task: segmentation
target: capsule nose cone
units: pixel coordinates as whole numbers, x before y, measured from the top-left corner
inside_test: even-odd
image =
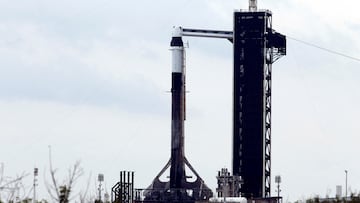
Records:
[[[181,37],[182,35],[182,27],[174,27],[172,34],[173,37]]]
[[[172,39],[170,45],[171,47],[175,47],[175,46],[179,47],[183,47],[182,34],[182,28],[180,27],[174,27],[174,29],[172,35]]]

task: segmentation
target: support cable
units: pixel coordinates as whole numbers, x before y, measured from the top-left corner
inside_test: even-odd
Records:
[[[354,60],[358,62],[360,62],[360,58],[353,57],[342,53],[337,51],[332,50],[327,48],[322,47],[315,44],[311,43],[298,39],[294,38],[295,37],[291,37],[288,35],[285,36],[290,39],[304,44],[309,46],[314,47],[327,52],[344,57],[350,59]]]

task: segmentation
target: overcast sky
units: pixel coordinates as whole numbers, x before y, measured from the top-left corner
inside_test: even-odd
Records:
[[[87,175],[92,173],[91,193],[95,194],[94,183],[97,173],[104,173],[108,190],[117,182],[120,170],[132,170],[136,172],[136,188],[146,188],[168,160],[170,155],[170,113],[171,60],[169,46],[173,26],[226,30],[232,30],[232,17],[234,9],[247,9],[248,0],[184,0],[172,1],[120,0],[64,1],[42,0],[0,0],[0,162],[5,163],[5,175],[14,176],[24,171],[32,173],[33,167],[39,167],[39,198],[47,197],[44,184],[45,170],[49,168],[48,159],[48,145],[52,146],[54,167],[59,168],[59,179],[76,160],[81,160]],[[316,195],[335,195],[335,185],[345,185],[345,168],[349,171],[349,187],[353,193],[360,191],[359,136],[360,94],[359,88],[360,62],[308,46],[287,38],[287,55],[273,65],[272,154],[272,175],[282,175],[282,194],[286,200],[295,200]],[[232,104],[232,43],[219,39],[183,38],[189,45],[187,52],[187,99],[186,144],[185,149],[188,160],[211,188],[215,190],[217,170],[223,167],[231,168]],[[269,9],[273,12],[273,28],[285,35],[308,42],[352,56],[360,58],[360,15],[358,11],[360,4],[358,0],[337,1],[333,0],[258,0],[258,7]],[[31,187],[31,175],[25,181]],[[275,196],[275,183],[271,190]],[[85,184],[79,183],[78,190]]]

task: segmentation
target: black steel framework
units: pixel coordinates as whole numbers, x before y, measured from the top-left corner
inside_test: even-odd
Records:
[[[126,171],[121,171],[120,174],[120,178],[119,182],[112,187],[111,200],[111,202],[116,203],[133,203],[134,199],[134,172]]]
[[[247,198],[256,197],[270,197],[271,169],[271,81],[272,63],[282,56],[286,54],[286,41],[285,36],[275,32],[272,28],[272,15],[270,11],[247,12],[234,12],[234,33],[233,37],[234,49],[234,89],[233,130],[233,174],[241,176],[243,180],[243,184],[241,188],[241,194]]]

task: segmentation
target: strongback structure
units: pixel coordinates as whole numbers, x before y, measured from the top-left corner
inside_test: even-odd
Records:
[[[248,198],[253,197],[270,197],[271,157],[271,91],[272,63],[282,56],[286,54],[286,40],[284,36],[276,32],[272,29],[272,16],[271,12],[267,10],[259,11],[255,7],[250,4],[249,11],[234,12],[234,30],[233,37],[234,59],[234,77],[233,118],[233,175],[241,176],[243,181],[241,189],[241,195]]]

